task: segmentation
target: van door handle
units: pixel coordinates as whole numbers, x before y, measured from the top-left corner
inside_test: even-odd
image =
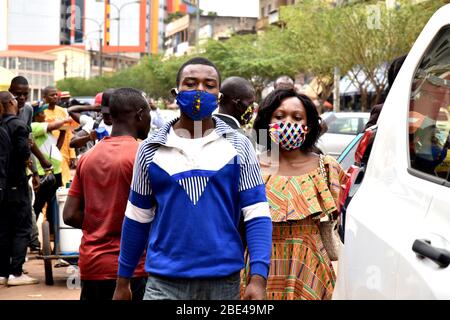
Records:
[[[433,247],[430,241],[418,239],[414,241],[412,249],[417,255],[420,258],[427,258],[433,261],[437,264],[442,268],[448,267],[450,263],[450,252],[444,249],[438,248]]]

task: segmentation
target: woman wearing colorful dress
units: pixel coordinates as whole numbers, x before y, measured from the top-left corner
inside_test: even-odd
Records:
[[[338,202],[341,184],[345,181],[345,172],[332,156],[320,156],[312,151],[320,134],[320,124],[321,120],[313,103],[307,96],[297,93],[293,90],[275,90],[266,97],[255,120],[254,128],[258,133],[258,143],[267,145],[267,151],[259,156],[273,223],[272,248],[271,262],[267,285],[267,299],[331,299],[336,277],[332,264],[324,247],[319,230],[319,220],[330,215],[338,216]]]

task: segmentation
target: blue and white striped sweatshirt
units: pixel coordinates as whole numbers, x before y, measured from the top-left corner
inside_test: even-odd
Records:
[[[271,253],[272,225],[259,165],[250,141],[245,137],[231,128],[219,119],[214,117],[215,129],[203,138],[195,139],[185,139],[177,136],[171,128],[177,119],[168,123],[141,144],[135,161],[132,185],[124,220],[119,261],[118,276],[130,278],[145,248],[147,252],[145,269],[148,273],[171,278],[216,278],[228,276],[241,270],[244,266],[243,247],[238,228],[241,214],[243,214],[249,251],[251,275],[258,274],[267,278]]]

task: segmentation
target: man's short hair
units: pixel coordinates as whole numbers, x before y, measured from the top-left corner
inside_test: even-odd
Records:
[[[16,85],[29,85],[29,84],[26,78],[22,76],[18,76],[14,77],[11,81],[11,86]]]
[[[290,77],[286,75],[281,75],[283,76],[280,76],[276,79],[274,84],[274,88],[277,89],[279,84],[281,83],[285,84],[287,83],[292,84],[292,88],[293,88],[295,83],[293,79]]]
[[[56,88],[52,86],[48,86],[46,87],[42,90],[42,94],[43,96],[47,96],[50,90],[56,90]]]
[[[220,90],[223,94],[225,99],[243,98],[247,98],[251,97],[255,95],[255,90],[251,83],[247,79],[240,77],[234,76],[225,79],[222,85]]]
[[[107,89],[102,92],[101,101],[101,113],[107,114],[105,113],[110,113],[110,107],[109,109],[110,103],[110,99],[115,90],[116,89],[109,88],[111,89]]]
[[[109,99],[109,111],[113,119],[118,119],[121,115],[125,115],[148,105],[145,93],[140,90],[132,88],[120,88],[114,90]]]
[[[213,67],[217,73],[219,82],[218,84],[220,87],[221,83],[221,76],[219,71],[214,63],[207,59],[203,57],[194,57],[183,64],[178,71],[177,75],[176,82],[177,87],[179,87],[181,79],[181,76],[182,72],[186,66],[191,65],[205,65]]]

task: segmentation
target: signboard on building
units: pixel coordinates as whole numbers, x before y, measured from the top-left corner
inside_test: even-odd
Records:
[[[198,3],[198,0],[183,0],[183,4],[184,3],[191,6],[197,7]]]

